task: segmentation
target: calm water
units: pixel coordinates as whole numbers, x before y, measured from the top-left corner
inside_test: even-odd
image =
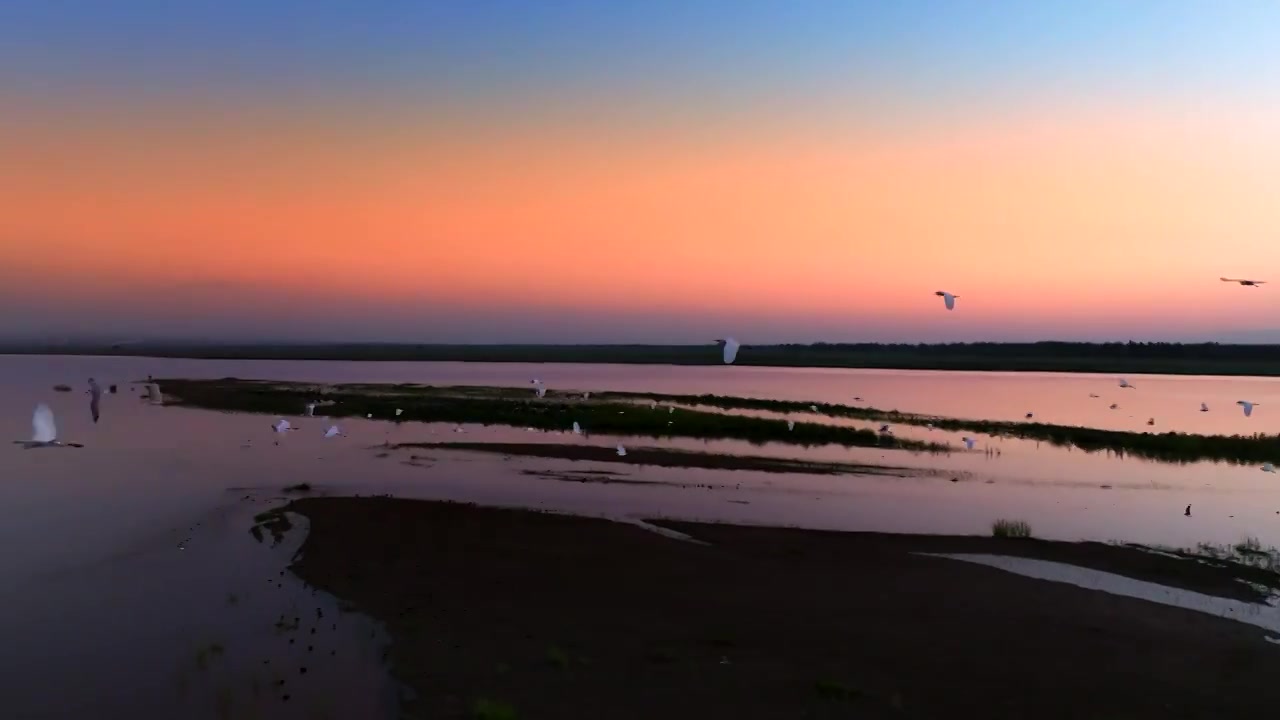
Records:
[[[388,716],[397,692],[380,667],[381,635],[366,619],[338,612],[335,602],[280,574],[302,533],[274,549],[247,534],[254,515],[279,498],[279,488],[306,480],[326,493],[381,493],[555,509],[621,518],[668,517],[902,532],[986,533],[994,518],[1026,518],[1040,537],[1118,540],[1177,545],[1235,542],[1247,534],[1280,545],[1280,478],[1251,467],[1204,463],[1180,466],[1067,450],[1025,441],[981,437],[976,450],[941,456],[826,447],[812,449],[722,441],[620,439],[623,443],[908,466],[919,472],[908,478],[778,475],[513,459],[487,454],[415,450],[383,454],[370,446],[390,441],[472,440],[614,444],[619,438],[570,436],[467,425],[465,436],[429,425],[344,421],[347,438],[325,441],[323,419],[291,418],[301,429],[274,446],[268,418],[148,405],[124,386],[144,377],[251,377],[322,382],[371,381],[526,386],[536,376],[553,388],[701,393],[849,403],[858,395],[871,407],[972,418],[1020,420],[1028,411],[1043,421],[1145,431],[1150,416],[1159,428],[1209,433],[1280,432],[1280,380],[1130,376],[1137,390],[1121,390],[1115,377],[1060,374],[997,374],[706,367],[151,360],[132,358],[0,357],[0,439],[28,439],[31,410],[40,401],[55,409],[61,439],[85,443],[85,449],[24,451],[6,441],[0,451],[0,634],[10,645],[0,657],[0,692],[12,717],[156,716],[207,717],[326,717]],[[648,484],[583,484],[520,472],[604,469]],[[100,423],[92,423],[84,390],[89,376],[124,392],[104,398]],[[960,444],[956,435],[903,426],[897,434]],[[281,616],[302,618],[300,632],[280,632],[274,627]],[[1261,404],[1247,420],[1233,403],[1240,398]],[[225,650],[214,658],[200,652],[215,643]],[[73,385],[74,393],[54,393],[57,382]]]

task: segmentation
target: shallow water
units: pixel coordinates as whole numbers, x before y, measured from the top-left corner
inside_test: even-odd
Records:
[[[1280,544],[1280,480],[1253,467],[1206,463],[1172,465],[980,435],[975,451],[936,455],[865,449],[537,433],[515,428],[439,425],[353,420],[340,422],[348,437],[324,440],[327,419],[290,417],[299,430],[275,442],[270,418],[151,405],[126,384],[150,375],[161,377],[251,377],[322,382],[370,381],[521,386],[538,376],[551,388],[701,393],[849,403],[856,394],[873,407],[976,418],[1019,419],[1029,410],[1045,421],[1138,429],[1154,414],[1164,429],[1227,433],[1280,431],[1280,379],[1129,377],[1138,390],[1120,390],[1110,376],[860,371],[711,367],[153,360],[123,357],[0,357],[0,440],[28,439],[32,407],[46,401],[56,413],[61,440],[85,443],[84,449],[27,449],[0,443],[0,632],[11,644],[0,660],[0,693],[15,717],[84,717],[86,707],[110,716],[218,717],[230,704],[232,716],[310,717],[318,705],[333,704],[332,717],[381,717],[390,712],[396,691],[379,663],[382,639],[370,624],[349,613],[327,641],[335,657],[287,680],[289,702],[265,672],[300,662],[273,624],[292,608],[337,614],[334,602],[279,574],[292,549],[261,546],[247,533],[253,517],[288,485],[309,481],[318,492],[451,499],[633,519],[665,517],[857,530],[986,534],[995,518],[1025,518],[1039,537],[1114,540],[1189,547],[1199,542],[1233,543],[1250,534],[1266,545]],[[572,462],[431,449],[383,450],[384,442],[564,442],[664,447],[910,467],[912,477],[824,476],[659,468],[612,462]],[[646,484],[570,482],[520,471],[594,470]],[[92,423],[87,378],[122,390],[101,400],[101,422]],[[960,445],[959,434],[900,426],[897,434]],[[196,668],[197,653],[214,642],[226,653]],[[1231,403],[1238,398],[1263,403],[1247,421]],[[1104,409],[1118,400],[1135,418]],[[72,394],[51,391],[58,382],[74,386]],[[1199,414],[1202,399],[1214,410]]]

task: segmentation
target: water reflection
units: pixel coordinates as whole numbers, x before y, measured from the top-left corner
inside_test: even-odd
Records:
[[[170,361],[139,358],[0,358],[0,437],[29,437],[31,408],[46,401],[60,418],[60,434],[86,445],[75,452],[24,452],[15,444],[0,445],[0,548],[0,633],[11,645],[0,659],[0,690],[10,717],[242,717],[246,708],[271,708],[271,716],[307,717],[317,703],[332,705],[331,717],[379,717],[393,707],[394,693],[378,662],[380,648],[353,614],[350,637],[329,628],[332,657],[297,675],[305,649],[275,626],[312,619],[318,606],[327,618],[341,615],[336,605],[280,573],[295,546],[255,542],[248,528],[284,486],[307,482],[318,492],[396,495],[538,508],[637,521],[663,517],[852,530],[986,534],[995,518],[1025,519],[1038,537],[1113,540],[1192,547],[1201,542],[1234,543],[1249,534],[1267,545],[1280,544],[1280,506],[1272,475],[1247,467],[1207,463],[1170,465],[979,434],[973,451],[965,450],[960,434],[905,425],[893,428],[902,437],[950,443],[951,455],[916,454],[884,449],[621,437],[532,432],[517,428],[344,419],[341,437],[323,437],[332,421],[304,416],[287,418],[298,430],[274,446],[270,418],[167,407],[138,381],[148,376],[237,376],[309,381],[395,381],[525,387],[535,374],[551,388],[608,389],[852,403],[855,394],[876,407],[923,413],[1018,420],[1029,410],[1049,422],[1129,423],[1104,409],[1119,393],[1112,377],[911,373],[709,367]],[[388,443],[453,441],[542,442],[661,447],[820,461],[906,466],[916,471],[905,477],[788,475],[642,466],[631,461],[636,453],[602,462],[571,462],[435,449],[392,450]],[[1140,424],[1153,415],[1162,426],[1198,432],[1278,431],[1280,384],[1276,379],[1149,378],[1124,393]],[[129,389],[99,397],[99,423],[75,393],[55,393],[52,386],[87,377]],[[556,475],[597,471],[629,482],[565,482]],[[1261,402],[1251,419],[1227,410],[1240,396]],[[285,679],[271,675],[267,668],[293,668]],[[844,419],[833,422],[874,429],[873,424]],[[291,688],[289,702],[272,682]],[[1216,411],[1199,413],[1202,400]]]

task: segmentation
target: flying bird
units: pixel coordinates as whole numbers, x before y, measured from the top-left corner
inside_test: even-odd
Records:
[[[545,397],[546,390],[545,386],[539,385],[535,387],[535,391],[536,397],[541,398]]]
[[[723,339],[717,339],[715,343],[723,345],[723,362],[726,364],[732,364],[736,359],[740,346],[739,342],[731,337]]]
[[[281,419],[271,427],[275,433],[281,433],[293,430],[289,421],[285,419]]]
[[[56,425],[52,411],[45,403],[39,403],[33,412],[32,423],[33,432],[31,441],[15,441],[16,444],[22,445],[24,449],[30,449],[46,447],[84,447],[77,443],[62,443],[57,440],[57,434]]]
[[[1245,417],[1251,417],[1254,406],[1260,405],[1260,403],[1245,401],[1242,400],[1235,403],[1241,406]]]
[[[1118,383],[1120,388],[1127,389],[1136,389],[1136,387],[1129,383],[1126,378],[1120,378]]]
[[[960,297],[944,291],[938,291],[934,294],[943,298],[945,306],[947,310],[954,310],[956,298]]]
[[[342,434],[337,425],[331,427],[325,432],[324,437],[327,438],[331,438]]]
[[[968,437],[963,437],[962,439],[967,449],[972,450],[976,442],[974,438]]]
[[[1257,287],[1267,282],[1265,281],[1220,277],[1220,280],[1224,282],[1232,282],[1237,283],[1242,286]]]
[[[1025,414],[1025,419],[1032,419],[1033,417],[1033,413],[1029,412]]]
[[[1202,402],[1200,406],[1200,412],[1208,412],[1209,408],[1206,403]]]

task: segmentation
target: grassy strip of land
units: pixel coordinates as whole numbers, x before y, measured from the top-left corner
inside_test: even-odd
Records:
[[[1280,345],[1202,343],[1198,344],[1117,342],[1113,343],[1047,342],[1027,343],[878,344],[874,343],[827,343],[742,346],[735,364],[754,366],[915,369],[985,371],[1029,371],[1275,376],[1280,374]],[[55,343],[28,342],[0,345],[2,354],[51,354],[114,355],[216,359],[306,359],[311,360],[525,362],[715,365],[722,363],[720,348],[713,344],[689,345],[455,345],[376,343],[273,344],[222,344],[187,342]]]
[[[773,473],[801,473],[825,475],[849,474],[903,476],[912,474],[909,468],[859,464],[815,462],[791,459],[711,453],[661,448],[627,447],[625,456],[619,456],[614,448],[579,444],[445,442],[441,443],[402,443],[393,447],[476,451],[517,456],[657,466],[664,467],[736,470],[750,470]]]
[[[1040,580],[919,553],[988,553],[1041,557],[1237,599],[1250,589],[1219,568],[1114,546],[981,537],[922,537],[664,522],[708,544],[683,543],[635,527],[603,520],[402,499],[308,498],[287,507],[309,519],[310,531],[290,570],[385,624],[392,641],[387,658],[396,677],[416,689],[403,717],[470,717],[479,709],[501,711],[486,717],[636,720],[656,718],[982,718],[1079,717],[1167,718],[1172,706],[1184,717],[1256,717],[1280,704],[1280,655],[1256,627],[1182,609]]]
[[[1280,435],[1203,435],[1173,432],[1159,433],[1133,432],[1033,422],[996,421],[940,417],[841,404],[719,396],[604,391],[592,393],[588,401],[577,391],[548,390],[545,398],[535,398],[532,390],[484,386],[433,387],[408,384],[355,384],[328,386],[236,379],[213,380],[162,380],[162,390],[177,403],[212,409],[297,415],[306,403],[318,400],[337,403],[317,410],[318,414],[395,419],[395,407],[403,410],[400,420],[501,424],[545,430],[565,430],[576,420],[588,432],[656,437],[724,438],[803,445],[832,444],[945,452],[956,449],[946,445],[899,438],[865,429],[844,428],[822,423],[799,422],[789,431],[785,420],[698,411],[695,406],[792,414],[805,413],[891,424],[930,425],[942,430],[1031,439],[1093,452],[1106,451],[1167,462],[1222,461],[1239,464],[1280,462]]]
[[[816,413],[829,416],[893,424],[929,425],[942,430],[1031,439],[1061,446],[1072,446],[1088,452],[1107,451],[1167,462],[1223,461],[1242,464],[1280,461],[1280,435],[1204,435],[1174,432],[1156,433],[1122,431],[1034,422],[1013,422],[941,417],[846,405],[708,395],[691,396],[654,393],[626,393],[602,392],[600,398],[713,407],[729,410],[754,410],[781,413]]]
[[[373,417],[379,420],[486,424],[565,431],[576,421],[585,431],[600,434],[653,437],[688,437],[706,439],[734,439],[757,443],[776,442],[800,445],[837,444],[852,447],[874,447],[948,453],[946,445],[899,438],[867,430],[816,423],[798,423],[789,431],[786,421],[684,409],[672,410],[648,408],[622,400],[584,399],[579,393],[548,393],[546,398],[537,398],[532,391],[497,388],[435,388],[410,385],[325,385],[232,379],[208,380],[158,380],[167,403],[224,411],[247,412],[292,416],[300,415],[308,403],[322,401],[314,413],[332,418]]]

